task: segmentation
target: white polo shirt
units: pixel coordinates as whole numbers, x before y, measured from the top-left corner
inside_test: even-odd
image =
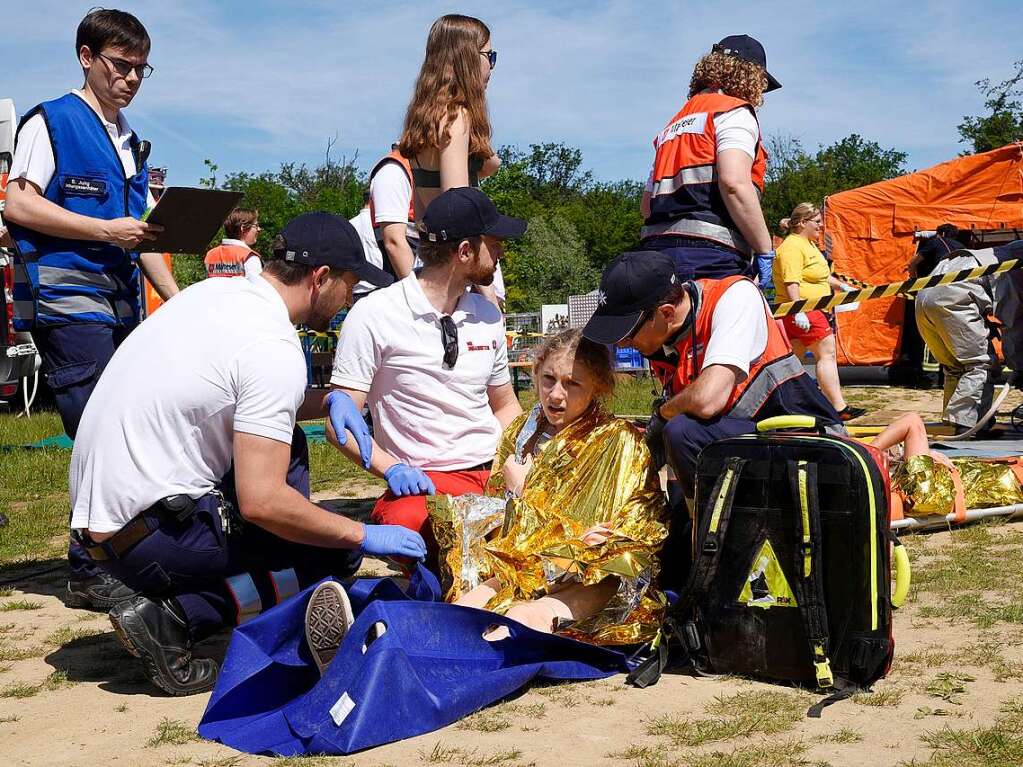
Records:
[[[442,314],[428,301],[414,273],[386,288],[374,291],[354,306],[342,326],[330,384],[367,393],[377,443],[400,461],[428,470],[449,471],[469,468],[493,459],[502,428],[489,406],[488,387],[510,383],[503,318],[496,306],[477,294],[465,293],[451,316],[458,330],[459,355],[453,370],[443,367]]]
[[[382,252],[377,242],[369,207],[362,208],[356,216],[349,220],[359,235],[367,261],[378,268],[384,268]],[[364,280],[353,287],[352,291],[355,296],[361,296],[373,291],[377,287]]]
[[[304,398],[307,375],[302,348],[281,295],[261,276],[200,281],[181,292],[137,328],[116,351],[100,379],[84,411],[73,450],[69,474],[73,528],[112,533],[160,499],[177,493],[197,498],[212,490],[232,466],[234,432],[243,432],[290,444],[298,408]]]

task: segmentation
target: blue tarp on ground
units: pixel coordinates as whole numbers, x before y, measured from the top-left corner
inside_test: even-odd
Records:
[[[330,666],[320,679],[304,639],[304,612],[313,586],[235,630],[211,701],[198,728],[201,736],[249,753],[288,756],[307,754],[346,754],[439,729],[514,692],[533,680],[590,680],[628,671],[626,656],[618,652],[535,631],[493,613],[440,602],[436,579],[421,566],[412,578],[408,595],[388,579],[361,579],[348,588],[356,618]],[[493,625],[507,625],[511,636],[495,643],[481,637]]]

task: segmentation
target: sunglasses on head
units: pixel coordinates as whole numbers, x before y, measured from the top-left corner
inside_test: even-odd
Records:
[[[443,358],[443,363],[445,367],[449,369],[453,368],[457,361],[459,352],[457,327],[450,316],[443,316],[440,320],[442,335],[442,342],[444,351]]]
[[[498,59],[498,55],[496,50],[492,50],[488,51],[480,51],[479,54],[487,58],[490,68],[492,71],[495,67]]]

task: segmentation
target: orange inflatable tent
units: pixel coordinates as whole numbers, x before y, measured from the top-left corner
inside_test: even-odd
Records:
[[[908,277],[907,265],[915,253],[915,232],[932,230],[946,222],[966,230],[1023,229],[1023,143],[1016,143],[982,154],[963,157],[915,173],[829,196],[824,203],[825,242],[837,272],[873,284],[899,281]],[[898,356],[904,312],[904,298],[890,298],[861,303],[859,310],[837,314],[839,364],[856,365],[888,365]]]

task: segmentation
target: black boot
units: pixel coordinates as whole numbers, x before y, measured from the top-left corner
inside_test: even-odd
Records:
[[[106,612],[123,602],[134,597],[138,593],[119,580],[101,570],[97,575],[78,580],[72,579],[68,581],[66,603],[68,607],[89,609],[102,612]]]
[[[182,696],[208,691],[213,688],[219,669],[213,659],[193,659],[186,621],[177,605],[171,600],[153,601],[141,595],[112,608],[109,617],[118,638],[130,653],[142,660],[147,676],[155,685],[171,695]]]

